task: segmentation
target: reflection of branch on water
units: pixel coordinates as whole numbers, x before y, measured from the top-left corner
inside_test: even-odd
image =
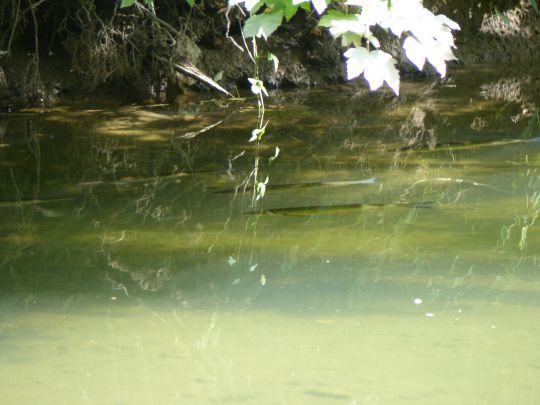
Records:
[[[525,75],[520,77],[509,78],[501,79],[495,82],[484,84],[481,87],[481,95],[487,99],[503,100],[508,102],[503,108],[504,109],[512,103],[519,105],[521,111],[514,116],[510,117],[513,122],[516,123],[526,117],[530,117],[537,108],[535,100],[538,88],[534,81],[534,77],[530,75]]]
[[[109,257],[107,263],[111,270],[106,273],[105,280],[110,283],[113,289],[123,291],[127,297],[141,299],[147,293],[154,293],[164,290],[168,285],[171,279],[170,271],[167,267],[151,268],[141,268],[136,270],[132,269],[117,259],[113,259]]]
[[[192,139],[199,135],[200,134],[206,132],[215,127],[221,124],[224,120],[219,120],[219,121],[213,124],[207,126],[200,130],[196,131],[189,132],[182,135],[176,137],[176,139]]]

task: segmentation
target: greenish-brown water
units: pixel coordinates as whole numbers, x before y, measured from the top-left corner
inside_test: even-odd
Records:
[[[540,342],[540,230],[540,143],[528,109],[539,100],[523,94],[505,100],[491,90],[507,82],[489,71],[457,73],[444,85],[405,83],[402,98],[337,89],[275,94],[267,106],[268,130],[259,149],[247,142],[258,119],[253,101],[203,102],[190,116],[164,106],[107,108],[80,106],[48,114],[2,116],[0,123],[0,386],[2,403],[189,404],[237,403],[256,404],[421,404],[536,404],[540,398]],[[245,182],[259,157],[259,178],[270,177],[265,196],[253,206],[253,184]],[[271,163],[276,145],[282,152]]]

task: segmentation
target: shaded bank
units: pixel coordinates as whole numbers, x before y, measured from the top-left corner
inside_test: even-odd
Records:
[[[199,1],[191,8],[186,2],[165,0],[157,2],[155,10],[149,9],[142,3],[130,8],[120,9],[117,2],[97,0],[19,2],[15,0],[6,0],[0,8],[0,107],[13,110],[29,105],[47,107],[65,98],[107,93],[133,100],[171,101],[193,90],[207,89],[208,85],[199,80],[198,73],[189,76],[182,67],[191,66],[234,95],[253,74],[253,66],[248,56],[234,44],[242,44],[240,32],[242,17],[238,11],[226,12],[227,1]],[[532,65],[539,59],[540,50],[537,46],[540,27],[538,17],[529,0],[482,2],[473,5],[462,0],[447,1],[431,0],[424,3],[436,13],[442,13],[457,21],[463,29],[457,35],[457,54],[461,63],[515,63]],[[338,44],[323,30],[316,27],[317,20],[302,10],[265,43],[259,44],[278,55],[281,62],[276,72],[271,62],[261,58],[259,74],[268,87],[310,87],[344,82],[344,68]],[[412,72],[402,56],[399,67],[406,72]],[[398,51],[399,45],[390,43],[382,46]],[[226,38],[227,29],[232,40]]]

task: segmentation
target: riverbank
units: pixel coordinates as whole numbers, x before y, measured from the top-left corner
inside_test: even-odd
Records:
[[[31,24],[27,16],[19,18],[14,28],[8,23],[6,10],[0,12],[0,43],[11,52],[0,56],[0,110],[15,111],[26,106],[50,107],[69,99],[77,99],[99,95],[115,96],[128,101],[170,102],[192,92],[209,91],[209,87],[198,79],[199,72],[235,96],[247,84],[247,78],[253,76],[253,64],[246,52],[242,52],[237,45],[242,42],[238,27],[233,24],[240,17],[229,15],[233,22],[229,29],[231,39],[226,38],[227,20],[223,14],[224,3],[200,4],[193,12],[180,5],[171,11],[166,2],[156,10],[158,21],[150,23],[135,11],[111,10],[98,2],[79,0],[66,11],[66,23],[54,35],[49,32],[58,21],[50,15],[60,11],[52,9],[45,3],[36,8],[36,36],[29,30],[22,30],[22,24]],[[540,30],[539,17],[528,0],[471,5],[461,0],[447,1],[434,0],[426,3],[435,13],[445,14],[459,23],[461,30],[456,35],[458,65],[493,64],[508,66],[535,66],[540,58]],[[262,58],[259,63],[259,74],[268,88],[306,88],[344,83],[345,71],[338,43],[316,25],[317,20],[299,12],[287,25],[282,27],[265,43],[261,43],[261,55],[266,51],[276,53],[281,61],[276,71],[272,62]],[[429,71],[416,74],[399,51],[399,44],[385,44],[398,53],[399,67],[405,75],[430,75]],[[91,12],[84,21],[77,17],[76,7]],[[197,68],[191,77],[185,76],[185,65]],[[170,41],[177,33],[182,39],[171,47]],[[108,23],[103,23],[104,15],[108,16]]]

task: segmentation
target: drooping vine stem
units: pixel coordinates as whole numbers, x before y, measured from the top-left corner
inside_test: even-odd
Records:
[[[16,29],[18,24],[19,15],[21,4],[21,0],[18,0],[17,5],[15,12],[15,16],[13,21],[13,25],[9,38],[7,45],[7,49],[8,55],[11,51],[11,47]]]

